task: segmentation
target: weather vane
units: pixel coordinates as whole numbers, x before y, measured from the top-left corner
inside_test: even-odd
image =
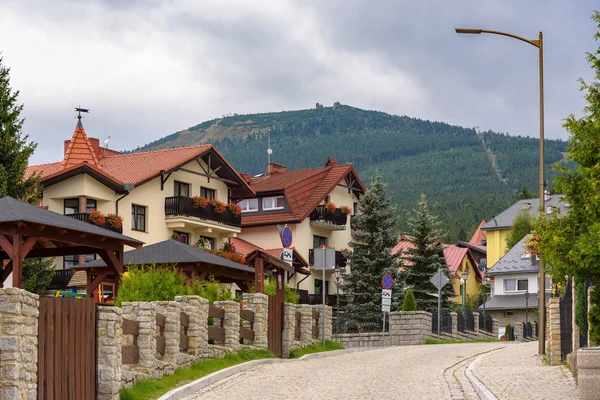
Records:
[[[82,118],[81,113],[88,113],[90,112],[89,109],[86,109],[80,107],[80,106],[75,108],[75,111],[79,113],[78,114],[77,116],[78,120],[81,120]]]

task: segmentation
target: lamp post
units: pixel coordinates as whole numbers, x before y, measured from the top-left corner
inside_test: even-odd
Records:
[[[334,271],[335,275],[336,293],[336,333],[339,333],[339,301],[340,303],[339,294],[339,290],[342,272],[343,268],[336,266]]]
[[[457,34],[478,34],[485,33],[505,36],[525,42],[534,46],[539,49],[539,84],[540,120],[540,140],[539,145],[540,149],[539,168],[539,184],[540,212],[545,214],[545,196],[544,165],[544,107],[543,62],[543,34],[540,30],[538,38],[531,40],[508,33],[498,31],[490,30],[467,28],[455,28]],[[545,326],[545,290],[539,290],[539,304],[538,308],[539,314],[538,321],[541,326]],[[545,334],[544,329],[540,330],[538,351],[540,355],[545,354]],[[539,278],[540,282],[545,282],[545,271],[543,262],[540,259],[539,268]]]
[[[462,310],[463,318],[465,315],[466,293],[466,286],[468,279],[468,271],[465,269],[462,274],[461,280],[460,280],[462,284]]]

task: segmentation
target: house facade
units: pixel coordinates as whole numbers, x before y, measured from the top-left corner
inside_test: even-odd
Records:
[[[459,247],[456,245],[445,245],[443,252],[444,256],[451,278],[451,282],[454,292],[458,295],[451,300],[462,305],[463,299],[463,286],[466,284],[464,288],[467,298],[470,296],[478,296],[482,281],[482,274],[469,248]],[[462,281],[463,272],[467,272],[467,279],[466,283]]]
[[[176,235],[183,242],[194,245],[199,239],[213,248],[241,233],[241,215],[232,207],[227,206],[233,197],[254,197],[254,192],[247,183],[212,145],[204,145],[141,153],[123,154],[100,146],[98,139],[87,136],[80,119],[71,139],[65,141],[63,160],[53,163],[29,166],[26,175],[40,174],[43,187],[42,203],[49,210],[115,230],[148,244],[157,243]],[[87,256],[69,256],[56,259],[55,268],[69,270],[72,266],[94,259],[95,255],[91,254]],[[193,196],[202,196],[214,203],[200,207],[194,203]],[[106,220],[103,224],[97,212],[103,213]],[[109,214],[117,214],[122,222],[113,222],[119,219]]]
[[[352,217],[358,210],[358,202],[365,189],[352,165],[339,165],[334,159],[328,159],[323,167],[303,170],[287,171],[287,167],[273,163],[269,164],[266,174],[253,177],[244,175],[255,195],[234,198],[242,208],[242,231],[238,237],[245,241],[263,249],[274,249],[282,247],[278,226],[286,225],[291,229],[293,238],[292,247],[309,263],[312,273],[308,275],[297,273],[288,276],[289,286],[302,292],[310,294],[321,294],[323,286],[327,294],[336,294],[335,279],[333,269],[327,270],[323,284],[322,271],[313,270],[313,248],[323,246],[332,247],[338,250],[347,249],[352,239]],[[347,265],[346,273],[350,271]]]

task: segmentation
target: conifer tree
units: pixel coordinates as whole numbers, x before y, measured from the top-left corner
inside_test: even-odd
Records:
[[[408,220],[409,230],[407,239],[412,245],[405,250],[402,256],[408,272],[406,284],[413,291],[417,305],[417,309],[432,312],[437,311],[437,288],[430,282],[430,278],[437,272],[439,268],[443,268],[448,277],[447,267],[443,259],[443,246],[440,240],[442,234],[437,217],[430,213],[425,195],[421,195],[417,208],[413,210]],[[451,308],[455,304],[449,299],[455,296],[451,285],[447,283],[442,290],[444,308]]]
[[[381,175],[377,172],[372,186],[361,198],[359,204],[359,211],[355,218],[355,227],[356,231],[353,242],[348,244],[353,250],[350,259],[351,274],[344,277],[343,287],[347,302],[346,313],[349,318],[370,315],[381,310],[381,299],[382,277],[387,273],[391,274],[395,282],[393,289],[392,310],[399,310],[402,302],[402,279],[398,272],[399,265],[399,255],[392,255],[391,249],[397,244],[397,239],[394,233],[395,225],[395,211],[387,194],[387,186],[382,180]]]
[[[535,222],[532,216],[525,210],[521,210],[515,217],[513,221],[513,225],[511,230],[506,237],[506,247],[505,251],[507,252],[529,233],[531,233],[534,228],[534,224]]]
[[[41,191],[38,175],[24,179],[25,172],[29,159],[37,145],[32,142],[28,142],[28,135],[22,135],[21,131],[24,119],[20,117],[23,107],[17,103],[19,92],[11,90],[9,75],[10,69],[4,65],[2,57],[0,57],[0,197],[10,196],[26,202],[36,203],[40,197]]]
[[[417,311],[417,307],[415,298],[413,293],[411,289],[409,287],[406,291],[403,302],[402,307],[402,311]]]

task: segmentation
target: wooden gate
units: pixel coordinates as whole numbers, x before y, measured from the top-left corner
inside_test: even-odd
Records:
[[[561,348],[561,360],[564,361],[567,355],[573,351],[572,330],[572,279],[569,278],[566,285],[566,289],[564,294],[560,299],[560,316]]]
[[[281,358],[283,356],[282,347],[283,321],[283,305],[277,297],[268,295],[268,349]]]
[[[81,299],[46,297],[40,296],[39,311],[38,344],[38,399],[59,399],[70,400],[95,398],[96,380],[96,306],[93,298]]]

